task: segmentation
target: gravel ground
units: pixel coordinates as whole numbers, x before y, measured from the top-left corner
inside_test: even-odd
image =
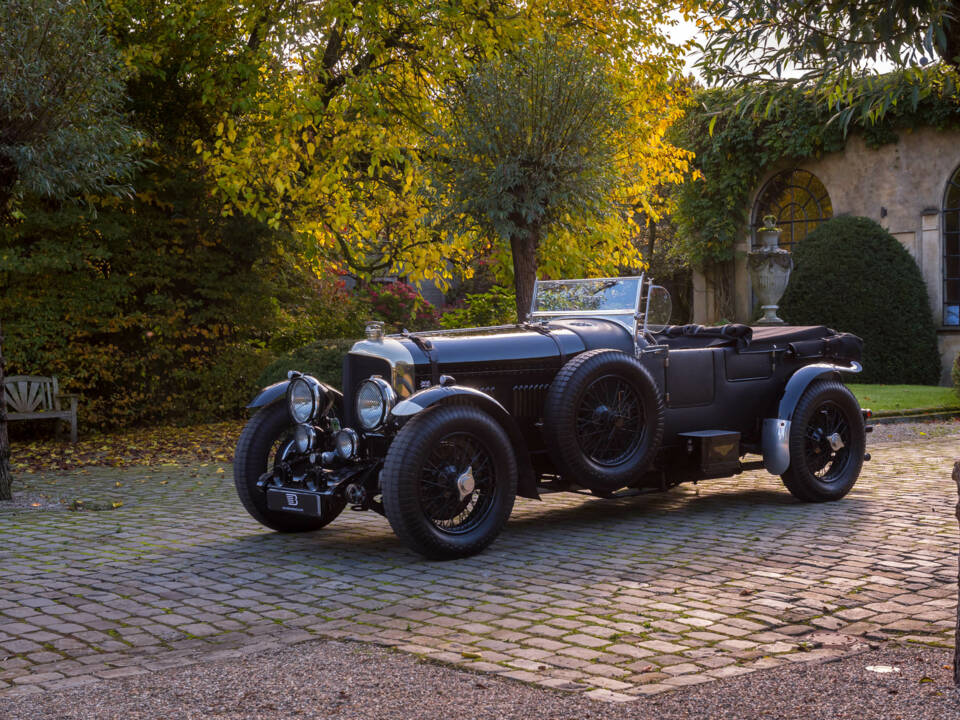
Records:
[[[12,492],[13,497],[12,501],[6,501],[0,504],[0,513],[7,511],[39,510],[66,509],[66,505],[59,498],[51,497],[45,494],[40,493]]]
[[[294,718],[315,718],[396,720],[437,718],[555,720],[615,720],[625,719],[772,720],[941,720],[960,717],[960,701],[950,681],[950,653],[942,649],[890,647],[828,663],[803,663],[676,690],[666,694],[618,705],[425,662],[408,655],[374,647],[330,641],[314,641],[229,661],[211,662],[13,700],[0,700],[0,716],[9,720],[209,718],[240,720]],[[882,675],[866,670],[866,666],[894,666],[898,671]]]
[[[867,439],[868,446],[879,443],[910,441],[920,441],[951,436],[960,434],[960,419],[947,420],[949,421],[874,424],[874,429]]]

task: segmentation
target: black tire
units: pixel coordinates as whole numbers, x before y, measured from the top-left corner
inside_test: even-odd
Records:
[[[635,357],[619,351],[602,349],[585,352],[568,361],[554,379],[548,391],[544,409],[545,439],[551,457],[561,475],[601,496],[636,482],[651,465],[661,444],[664,425],[664,408],[662,395],[651,375]]]
[[[857,399],[841,382],[829,380],[820,380],[811,383],[802,396],[794,412],[789,435],[790,465],[781,477],[785,486],[797,499],[808,502],[819,502],[839,500],[851,490],[859,475],[863,462],[866,442],[863,417]],[[834,449],[837,443],[842,443],[842,447]],[[830,439],[835,433],[838,438]]]
[[[290,438],[293,426],[290,420],[285,402],[278,402],[260,409],[245,426],[240,436],[234,458],[234,480],[238,495],[244,507],[251,516],[265,526],[276,531],[288,533],[318,530],[336,518],[344,508],[345,502],[338,498],[326,498],[322,503],[323,513],[321,517],[305,517],[269,510],[266,504],[266,496],[255,486],[258,479],[268,468],[268,463],[277,458]]]
[[[511,514],[516,494],[518,471],[513,448],[505,431],[491,416],[476,407],[465,405],[452,405],[431,409],[413,417],[404,425],[390,445],[380,477],[384,511],[396,535],[415,551],[430,559],[454,559],[476,554],[488,546],[499,534]]]

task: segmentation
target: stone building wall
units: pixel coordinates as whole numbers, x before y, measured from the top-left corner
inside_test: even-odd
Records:
[[[756,197],[768,179],[784,169],[799,168],[811,172],[823,183],[829,194],[835,216],[844,214],[868,217],[878,222],[901,242],[917,262],[925,282],[938,333],[943,372],[940,382],[950,384],[950,366],[960,349],[960,327],[942,327],[943,251],[941,229],[942,205],[949,180],[960,164],[960,132],[923,128],[912,132],[902,132],[898,143],[875,149],[868,148],[861,137],[854,135],[849,139],[843,152],[795,163],[786,162],[770,169],[751,198],[751,209],[756,205]],[[727,273],[732,273],[733,299],[727,301],[727,315],[732,310],[734,318],[723,318],[723,294],[717,277],[699,272],[694,273],[694,322],[709,323],[725,319],[747,322],[754,320],[752,295],[746,265],[746,253],[750,250],[751,238],[747,235],[735,244],[735,259]]]

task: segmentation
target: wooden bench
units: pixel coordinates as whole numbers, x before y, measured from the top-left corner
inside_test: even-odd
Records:
[[[71,429],[71,442],[76,443],[78,435],[77,428],[77,394],[60,394],[57,377],[29,376],[11,376],[4,379],[3,399],[8,409],[8,421],[53,419],[69,421]],[[61,405],[61,401],[69,401],[70,406],[69,410],[64,410]]]

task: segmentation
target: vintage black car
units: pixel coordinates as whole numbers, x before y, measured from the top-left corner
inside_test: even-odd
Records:
[[[839,500],[852,489],[865,459],[866,412],[841,381],[841,374],[860,372],[861,340],[823,327],[667,326],[669,294],[641,277],[537,282],[530,315],[519,325],[384,336],[381,324],[373,322],[343,360],[343,393],[307,375],[292,372],[287,380],[265,388],[249,406],[258,409],[241,434],[235,457],[235,485],[244,507],[261,524],[281,532],[315,531],[335,519],[346,506],[385,514],[397,536],[428,558],[459,558],[481,551],[497,537],[511,513],[516,495],[537,500],[546,492],[577,491],[608,498],[668,489],[682,482],[733,475],[759,467],[781,477],[788,490],[801,501]]]

